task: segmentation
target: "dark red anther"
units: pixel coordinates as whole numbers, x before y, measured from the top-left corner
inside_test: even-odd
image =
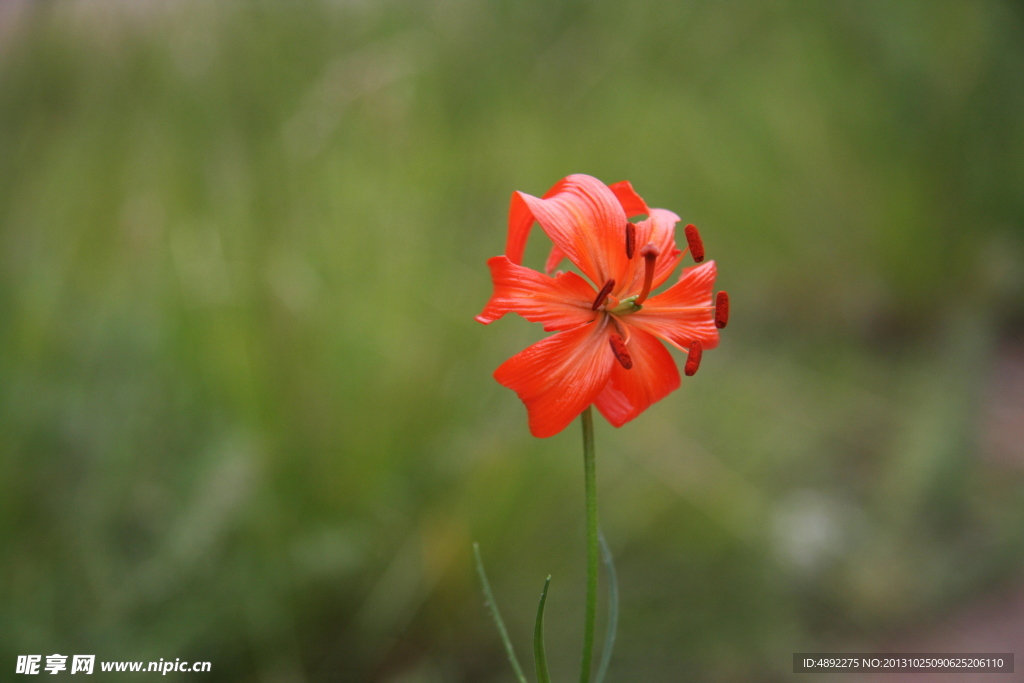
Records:
[[[609,279],[602,288],[595,299],[592,305],[592,310],[598,310],[603,304],[615,285],[615,279]]]
[[[693,376],[697,371],[701,362],[702,352],[702,343],[698,340],[694,340],[690,346],[687,360],[684,369],[685,376]]]
[[[635,225],[631,222],[627,221],[625,231],[626,254],[628,259],[632,259],[634,255],[635,251],[636,230]]]
[[[632,360],[624,340],[618,334],[611,334],[609,337],[609,343],[617,361],[621,364],[623,368],[628,370],[632,368]]]
[[[684,231],[691,255],[696,263],[700,263],[704,260],[705,254],[704,246],[698,230],[692,223],[685,227]]]
[[[715,313],[715,324],[717,328],[722,329],[726,327],[729,319],[730,305],[729,294],[725,291],[719,291],[716,296]]]

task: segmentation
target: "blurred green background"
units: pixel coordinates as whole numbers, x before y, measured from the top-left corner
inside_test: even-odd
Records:
[[[534,603],[549,572],[548,653],[556,680],[575,677],[582,627],[584,556],[581,446],[577,425],[546,441],[530,437],[522,404],[490,377],[501,362],[545,333],[513,315],[487,328],[472,321],[491,293],[485,259],[503,251],[510,192],[540,194],[570,172],[632,182],[645,199],[699,225],[733,303],[732,323],[695,378],[620,431],[597,424],[601,521],[617,558],[623,604],[611,681],[788,681],[793,651],[882,649],[948,623],[979,600],[1013,594],[1024,579],[1024,9],[1020,2],[539,2],[470,2],[175,3],[111,1],[0,4],[0,669],[9,672],[18,653],[95,653],[100,660],[204,659],[214,663],[209,681],[426,683],[513,680],[472,571],[471,542],[479,541],[513,638],[529,668]],[[539,268],[547,245],[536,230],[526,262]]]

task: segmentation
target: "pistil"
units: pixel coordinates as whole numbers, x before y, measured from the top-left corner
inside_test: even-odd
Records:
[[[636,298],[634,303],[638,306],[644,302],[649,294],[652,286],[655,269],[655,265],[657,258],[660,254],[660,249],[651,242],[641,249],[641,254],[645,260],[644,282],[641,292]]]

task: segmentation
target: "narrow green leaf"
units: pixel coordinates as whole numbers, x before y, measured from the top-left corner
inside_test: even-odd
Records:
[[[617,583],[617,577],[612,554],[603,533],[599,531],[599,537],[602,560],[606,571],[608,586],[608,614],[606,635],[601,659],[597,673],[595,683],[603,683],[610,661],[616,638],[619,613],[619,595]]]
[[[535,665],[538,683],[550,683],[544,645],[543,628],[543,621],[544,609],[549,585],[552,577],[549,575],[546,580],[543,588],[538,607],[535,625],[534,642]]]
[[[519,683],[528,683],[526,678],[515,654],[514,649],[492,593],[491,588],[484,569],[478,543],[474,542],[473,548],[477,572],[481,582],[485,598],[485,605],[489,610],[498,630],[507,654],[509,661],[513,668]]]

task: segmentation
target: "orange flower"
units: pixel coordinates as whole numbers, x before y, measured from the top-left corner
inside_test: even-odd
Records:
[[[679,217],[670,211],[648,207],[627,181],[608,186],[588,175],[573,175],[560,180],[542,199],[517,191],[512,196],[506,254],[489,259],[495,293],[476,320],[489,324],[511,311],[558,333],[530,346],[501,365],[494,373],[495,380],[516,392],[528,410],[531,434],[541,438],[559,433],[591,403],[618,428],[680,386],[679,370],[661,340],[689,353],[685,374],[695,373],[702,351],[716,347],[728,315],[728,295],[719,291],[717,320],[711,294],[716,272],[714,260],[683,270],[676,284],[656,296],[647,296],[670,277],[684,254],[676,246],[674,234]],[[535,220],[555,244],[546,264],[547,275],[520,265],[530,230]],[[703,260],[703,247],[695,227],[686,226],[687,247],[697,261]],[[550,274],[566,256],[593,284],[573,272]],[[633,224],[627,218],[644,214],[647,218]]]

